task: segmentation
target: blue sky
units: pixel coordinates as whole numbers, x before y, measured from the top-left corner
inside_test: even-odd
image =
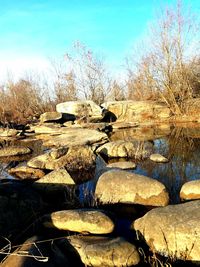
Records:
[[[156,18],[156,15],[160,8],[166,5],[175,5],[175,0],[164,1],[158,0],[0,0],[0,79],[5,76],[6,70],[11,70],[15,75],[19,75],[27,69],[38,69],[38,71],[48,68],[49,62],[47,58],[61,56],[68,51],[76,39],[85,44],[93,50],[103,54],[111,65],[121,64],[124,58],[128,53],[133,45],[137,40],[141,39],[149,23]],[[183,0],[184,6],[191,6],[191,10],[197,14],[200,13],[200,0]]]

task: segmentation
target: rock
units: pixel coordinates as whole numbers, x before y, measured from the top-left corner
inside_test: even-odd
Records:
[[[190,181],[185,183],[182,187],[180,193],[180,198],[183,200],[187,200],[200,199],[200,180],[193,180],[195,181]]]
[[[111,158],[118,157],[138,158],[146,158],[151,153],[153,146],[153,144],[149,142],[129,141],[123,141],[119,140],[119,141],[110,142],[103,145],[98,148],[96,152]]]
[[[50,153],[51,158],[53,159],[57,159],[65,155],[66,155],[69,150],[69,148],[67,147],[62,147],[55,149],[56,148],[52,149],[52,151]]]
[[[103,237],[89,236],[68,236],[67,239],[79,254],[83,263],[87,266],[116,266],[116,267],[137,265],[140,260],[139,254],[135,246],[127,241],[120,237],[116,238]]]
[[[80,118],[85,116],[91,120],[101,120],[103,117],[102,113],[102,109],[92,101],[87,100],[83,101],[70,101],[62,103],[56,105],[56,111],[59,112],[63,113],[72,114]]]
[[[98,131],[96,130],[88,129],[76,128],[72,128],[62,127],[65,128],[65,133],[62,134],[58,136],[49,136],[48,140],[44,141],[44,145],[49,146],[57,146],[55,147],[64,146],[72,146],[91,145],[97,143],[102,144],[108,141],[108,138],[106,134]]]
[[[155,162],[164,163],[168,162],[168,159],[162,155],[160,154],[151,154],[150,156],[150,160],[154,161]]]
[[[132,122],[145,121],[159,119],[167,119],[171,116],[171,112],[169,108],[164,104],[153,101],[133,101],[129,100],[131,101],[119,101],[107,102],[101,105],[116,116],[118,121],[125,121]]]
[[[136,220],[132,225],[134,229],[140,232],[153,252],[156,252],[171,258],[174,259],[178,259],[196,261],[200,262],[200,199],[195,201],[189,202],[182,204],[174,205],[170,205],[166,207],[158,208],[154,209],[150,211],[144,216]]]
[[[19,130],[11,129],[0,128],[0,137],[12,137],[17,135],[21,132]]]
[[[55,170],[44,176],[40,179],[35,182],[35,184],[44,184],[55,185],[59,185],[59,184],[64,186],[65,185],[75,185],[75,184],[72,178],[68,172],[63,168],[61,168],[56,170]]]
[[[119,161],[121,162],[116,162],[107,164],[107,166],[105,167],[110,168],[116,168],[125,170],[128,169],[134,169],[136,168],[136,164],[134,162],[128,161]]]
[[[59,124],[39,124],[41,125],[32,126],[31,129],[35,131],[36,134],[52,134],[57,135],[62,133],[60,133],[61,127],[61,125]]]
[[[76,210],[65,210],[54,212],[47,216],[44,221],[43,225],[50,228],[56,228],[60,230],[66,230],[70,231],[83,233],[102,234],[108,234],[112,232],[114,228],[114,224],[112,221],[103,211],[99,210],[92,210],[78,209]]]
[[[164,185],[158,181],[148,177],[125,171],[119,170],[111,170],[101,175],[97,183],[95,191],[95,196],[101,203],[106,204],[126,203],[129,204],[137,204],[155,206],[165,206],[169,203],[169,198],[168,194]]]
[[[72,127],[70,126],[74,125],[74,122],[72,121],[67,121],[63,123],[63,126],[68,127]]]
[[[40,122],[47,122],[58,121],[62,119],[62,114],[58,112],[46,112],[40,115]]]
[[[22,179],[35,179],[42,178],[45,174],[42,170],[33,168],[26,166],[18,166],[20,167],[16,166],[18,167],[12,168],[8,171],[9,173],[10,174]]]
[[[95,167],[95,161],[96,157],[92,150],[89,146],[73,146],[66,149],[66,154],[64,154],[65,148],[61,149],[59,148],[57,152],[54,150],[51,152],[43,154],[33,158],[27,162],[28,166],[33,168],[46,169],[52,170],[57,169],[64,167],[69,171],[76,170],[86,169],[90,169]],[[59,158],[57,157],[60,156]]]
[[[31,153],[31,150],[27,147],[10,146],[9,146],[7,147],[1,148],[0,151],[0,157],[4,157],[17,156],[23,155]]]

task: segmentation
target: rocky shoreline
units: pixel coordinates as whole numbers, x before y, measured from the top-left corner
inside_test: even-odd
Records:
[[[54,266],[153,266],[152,261],[163,259],[163,265],[168,262],[172,264],[198,264],[200,260],[200,193],[199,180],[191,181],[184,183],[180,191],[180,199],[185,202],[174,205],[170,197],[167,187],[161,182],[148,176],[135,173],[138,162],[146,159],[156,164],[166,164],[171,160],[165,155],[159,154],[154,148],[154,140],[170,134],[171,130],[170,124],[165,122],[171,118],[170,110],[161,104],[149,103],[148,107],[144,102],[135,104],[131,101],[121,101],[104,104],[103,108],[90,101],[74,101],[59,104],[56,111],[42,114],[39,122],[25,127],[21,130],[6,128],[0,128],[0,159],[2,167],[0,185],[0,230],[2,238],[0,240],[0,252],[1,266],[13,267]],[[122,135],[119,129],[125,129]],[[159,124],[160,119],[166,123]],[[192,129],[190,135],[194,135]]]

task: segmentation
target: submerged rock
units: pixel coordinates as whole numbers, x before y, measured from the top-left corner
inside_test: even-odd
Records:
[[[45,175],[44,171],[26,166],[18,166],[20,167],[16,166],[18,167],[12,168],[8,171],[9,173],[10,174],[22,179],[37,179],[41,178]]]
[[[107,166],[105,167],[110,168],[116,168],[125,170],[128,169],[134,169],[136,168],[136,164],[134,162],[128,161],[118,161],[120,162],[116,162],[107,164]]]
[[[103,211],[99,210],[92,210],[78,209],[76,210],[65,210],[54,212],[49,215],[45,217],[45,222],[44,220],[43,225],[49,228],[56,228],[60,230],[66,230],[70,231],[83,233],[102,234],[107,234],[112,232],[114,228],[114,224],[112,221]]]
[[[97,183],[95,191],[95,196],[101,203],[106,204],[114,204],[119,203],[136,204],[156,206],[165,206],[169,203],[169,198],[168,194],[164,185],[158,181],[148,177],[120,170],[111,170],[101,175]]]
[[[1,148],[0,151],[0,157],[4,157],[17,156],[23,155],[31,153],[31,149],[27,147],[12,146],[8,146],[8,147]]]
[[[78,252],[83,263],[87,266],[116,266],[116,267],[137,265],[140,260],[139,254],[135,246],[127,241],[120,237],[116,238],[103,237],[89,236],[70,236],[66,238],[74,248]]]
[[[153,162],[163,163],[167,163],[169,160],[167,158],[160,154],[151,154],[150,156],[150,160],[155,161]]]
[[[182,187],[180,193],[180,198],[183,200],[187,200],[200,199],[200,180],[193,180],[195,181],[190,181],[185,183]]]
[[[153,252],[159,253],[173,259],[178,259],[196,261],[200,261],[200,200],[191,202],[159,208],[154,209],[150,211],[144,216],[136,220],[132,225],[134,229],[140,232]]]
[[[129,141],[123,141],[119,140],[121,141],[110,142],[103,145],[98,148],[96,152],[111,158],[118,157],[141,158],[145,158],[148,157],[152,150],[153,146],[154,145],[150,142]]]

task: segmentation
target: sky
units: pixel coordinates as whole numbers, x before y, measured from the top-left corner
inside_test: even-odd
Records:
[[[142,38],[150,22],[155,19],[161,7],[168,5],[175,6],[176,0],[0,0],[0,81],[4,80],[8,73],[12,73],[14,77],[20,77],[26,71],[33,70],[38,72],[47,70],[50,66],[50,59],[63,56],[70,49],[75,41],[80,41],[96,52],[102,54],[113,68],[120,65],[135,43]],[[200,0],[183,0],[183,4],[184,8],[190,6],[192,12],[200,15]]]

